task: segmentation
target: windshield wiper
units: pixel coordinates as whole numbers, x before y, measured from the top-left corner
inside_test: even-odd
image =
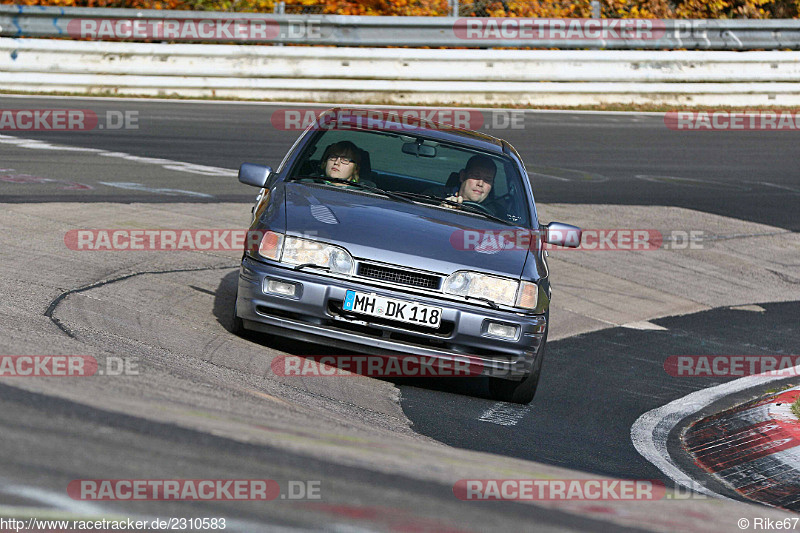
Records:
[[[442,203],[442,202],[455,205],[462,205],[450,200],[444,199],[434,195],[418,193],[402,191],[390,191],[394,194],[400,195],[405,197],[417,199],[422,200],[429,200],[438,203]]]
[[[470,299],[475,300],[482,301],[488,304],[491,308],[495,309],[499,309],[499,307],[494,301],[487,298],[481,297],[468,296],[464,296],[465,299],[470,300]]]
[[[518,225],[513,223],[489,213],[482,210],[482,209],[469,205],[459,204],[462,209],[466,207],[469,212],[482,215],[494,221],[501,223],[505,225],[516,227]]]
[[[516,226],[518,225],[491,214],[480,208],[469,204],[460,203],[456,201],[440,198],[434,195],[399,191],[392,191],[393,194],[400,195],[420,200],[430,200],[440,204],[443,203],[454,206],[458,208],[467,210],[471,213],[480,214],[492,220],[511,226]]]
[[[381,194],[393,199],[407,203],[415,203],[407,198],[406,198],[393,192],[363,184],[364,183],[350,181],[345,179],[328,177],[302,176],[296,176],[298,177],[291,178],[287,181],[298,181],[304,179],[308,179],[324,183],[339,183],[351,186],[378,194]]]
[[[316,263],[302,263],[304,264],[300,264],[293,267],[293,270],[301,270],[308,267],[313,267],[322,270],[326,271],[330,271],[330,267],[314,264]]]

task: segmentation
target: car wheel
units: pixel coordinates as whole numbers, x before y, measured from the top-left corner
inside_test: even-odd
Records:
[[[240,336],[244,335],[246,331],[243,324],[243,320],[238,316],[237,311],[238,289],[237,287],[237,292],[234,297],[234,302],[232,308],[232,314],[231,318],[230,329],[231,333]]]
[[[522,404],[528,404],[533,400],[536,393],[541,372],[545,352],[547,335],[545,335],[542,345],[531,373],[521,381],[514,381],[497,378],[490,378],[490,393],[493,399],[506,402]]]

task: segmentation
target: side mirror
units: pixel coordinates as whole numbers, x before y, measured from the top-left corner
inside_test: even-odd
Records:
[[[557,222],[553,222],[541,228],[545,231],[545,242],[559,246],[575,248],[579,247],[581,243],[582,233],[581,228],[574,226]]]
[[[243,163],[240,167],[238,175],[238,180],[244,184],[260,188],[264,188],[273,172],[272,167],[249,163]]]

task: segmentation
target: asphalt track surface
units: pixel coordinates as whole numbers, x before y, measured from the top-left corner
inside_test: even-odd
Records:
[[[709,377],[679,377],[669,375],[664,365],[670,355],[794,355],[800,342],[800,332],[796,327],[800,303],[763,304],[764,312],[720,309],[651,321],[667,330],[645,331],[626,328],[611,328],[550,343],[537,396],[513,427],[496,425],[489,432],[480,418],[487,405],[476,402],[465,404],[455,392],[478,396],[485,392],[478,386],[452,380],[446,387],[434,380],[425,381],[425,386],[404,392],[404,410],[415,423],[415,429],[453,446],[541,461],[604,475],[634,479],[658,479],[663,475],[639,455],[629,438],[630,428],[640,415],[692,392],[726,382],[731,378]],[[789,378],[786,383],[800,382],[800,378]],[[735,495],[720,489],[727,497]]]
[[[720,383],[723,379],[669,377],[662,366],[666,356],[682,354],[797,354],[797,303],[764,304],[765,313],[721,309],[655,321],[665,332],[612,328],[550,343],[537,399],[514,414],[514,424],[500,425],[478,420],[492,405],[480,383],[401,380],[402,407],[416,431],[452,446],[537,461],[618,478],[670,480],[637,453],[630,441],[630,427],[640,414],[696,390]],[[659,115],[603,115],[553,112],[525,114],[524,128],[494,131],[519,149],[533,177],[538,202],[678,206],[798,231],[797,200],[800,193],[797,132],[678,132],[669,130]],[[124,444],[131,454],[115,477],[181,477],[208,477],[208,463],[224,478],[276,477],[274,464],[280,463],[284,478],[305,478],[309,469],[325,472],[336,490],[362,503],[380,508],[382,492],[388,490],[431,501],[421,514],[443,518],[403,522],[401,508],[373,527],[435,530],[466,523],[479,526],[501,520],[509,530],[534,521],[556,529],[605,530],[608,524],[556,511],[499,503],[466,514],[446,489],[339,466],[268,448],[236,443],[209,435],[109,413],[0,385],[0,425],[18,438],[2,449],[3,476],[54,489],[97,469],[96,461],[111,461],[107,451]],[[139,129],[74,133],[25,131],[1,134],[59,144],[235,170],[244,161],[277,165],[299,132],[276,130],[269,121],[272,112],[289,106],[270,105],[43,99],[0,97],[0,109],[55,108],[93,109],[102,117],[106,111],[136,111]],[[230,176],[208,176],[117,165],[117,158],[73,165],[68,153],[18,150],[13,144],[0,145],[2,173],[43,178],[0,182],[0,202],[250,202],[254,193]],[[242,531],[266,520],[272,527],[320,527],[319,518],[301,519],[302,513],[235,507]],[[67,467],[59,460],[59,448],[85,445],[84,434],[93,437],[79,460]],[[203,516],[233,512],[224,502],[195,506],[189,514]],[[140,515],[170,515],[168,506],[137,506]],[[347,509],[318,507],[318,515],[349,518]],[[100,183],[135,182],[150,190],[129,191]],[[23,450],[35,458],[22,465],[18,459]],[[171,514],[187,516],[185,505]],[[48,436],[31,441],[29,434]],[[70,188],[76,182],[89,187]]]
[[[665,126],[663,115],[628,114],[608,115],[554,112],[550,113],[526,113],[520,128],[485,130],[509,141],[520,152],[533,175],[537,202],[679,206],[798,231],[800,227],[794,200],[800,195],[797,131],[760,132],[674,131]],[[178,105],[169,102],[38,99],[0,97],[1,109],[91,109],[103,121],[108,113],[136,113],[137,129],[95,129],[84,132],[23,131],[8,134],[60,144],[107,150],[231,169],[246,161],[277,166],[300,132],[275,129],[271,122],[273,112],[301,107],[285,105],[186,103]],[[111,167],[100,165],[90,168],[69,168],[74,180],[97,187],[90,191],[66,191],[53,187],[13,187],[0,191],[1,201],[175,201],[176,197],[143,193],[129,194],[96,184],[100,181],[115,181]],[[235,180],[220,178],[209,179],[188,175],[171,180],[167,187],[211,194],[214,198],[199,201],[250,201],[254,195]],[[157,177],[142,175],[139,180],[150,187],[164,187]]]
[[[282,449],[236,443],[229,439],[112,413],[0,385],[0,423],[5,435],[0,460],[3,469],[4,503],[35,505],[43,501],[8,483],[9,479],[26,479],[26,485],[61,490],[73,479],[86,479],[89,472],[97,476],[90,479],[309,479],[309,471],[326,480],[319,487],[325,501],[265,502],[137,502],[131,507],[119,502],[104,502],[102,507],[90,504],[78,508],[91,520],[124,516],[149,521],[171,517],[228,517],[226,531],[299,531],[316,530],[339,531],[463,531],[475,527],[486,530],[496,524],[522,531],[531,521],[548,530],[606,531],[636,532],[645,530],[623,527],[547,509],[534,509],[509,502],[481,502],[489,505],[467,510],[462,502],[455,500],[451,489],[435,483],[425,483],[363,469],[340,466],[324,460],[317,460]],[[394,499],[424,501],[424,509],[416,508],[412,516],[401,506],[386,505],[386,492],[391,492]],[[288,484],[283,483],[281,494],[289,496]],[[359,521],[371,529],[359,530]],[[458,523],[470,525],[460,530]]]

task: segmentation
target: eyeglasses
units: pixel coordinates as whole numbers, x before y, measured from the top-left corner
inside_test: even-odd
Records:
[[[341,156],[332,155],[328,157],[328,161],[334,162],[338,159],[339,162],[344,165],[349,165],[354,162],[354,160],[343,156]]]

